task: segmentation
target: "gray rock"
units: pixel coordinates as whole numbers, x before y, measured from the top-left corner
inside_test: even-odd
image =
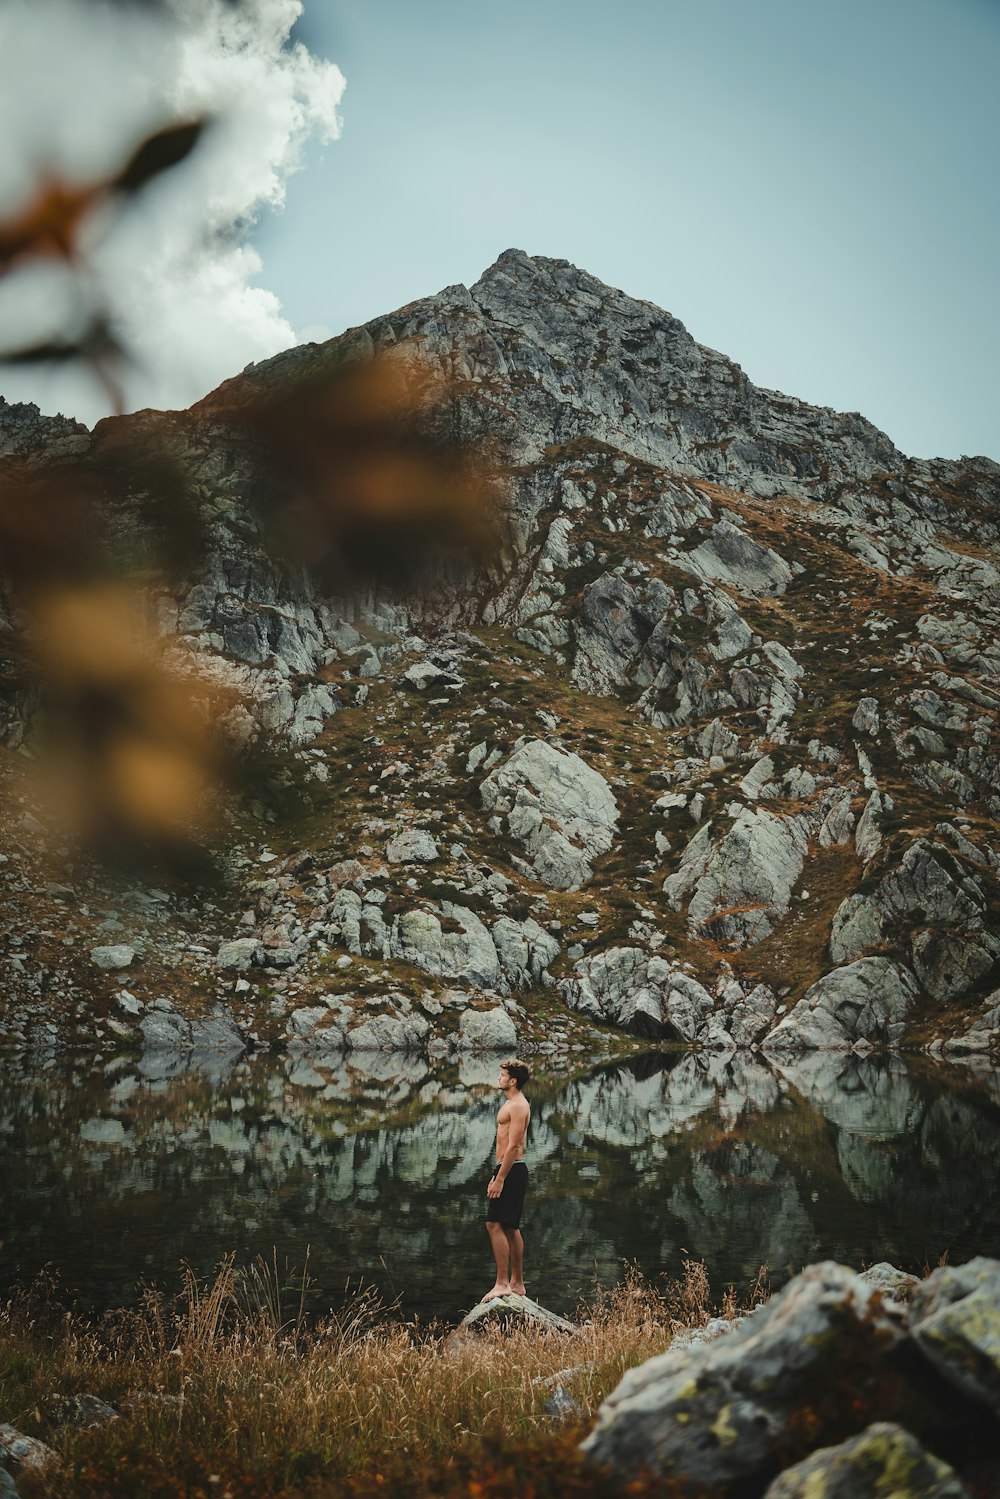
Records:
[[[560,953],[560,944],[531,917],[520,923],[504,916],[493,925],[491,936],[507,981],[515,988],[529,988],[540,982],[551,982],[548,972],[549,965]]]
[[[852,723],[855,729],[870,736],[876,736],[879,732],[879,704],[877,699],[870,697],[862,697],[859,702],[852,719]]]
[[[576,963],[575,977],[560,983],[560,990],[567,1005],[583,1014],[651,1039],[668,1038],[692,1042],[706,1017],[712,1011],[713,1001],[705,989],[687,974],[677,970],[664,959],[632,947],[613,947]]]
[[[648,683],[656,669],[642,658],[655,654],[657,666],[661,658],[657,650],[657,626],[666,622],[676,601],[672,591],[657,578],[640,591],[619,573],[604,573],[585,588],[575,625],[576,647],[572,680],[589,692],[610,693],[637,678]]]
[[[763,809],[744,809],[716,846],[711,843],[711,823],[706,823],[686,847],[677,870],[665,880],[663,888],[673,909],[681,909],[686,902],[691,932],[742,948],[760,941],[772,931],[779,918],[787,911],[792,890],[803,868],[808,838],[796,820],[783,818]]]
[[[882,797],[877,789],[871,792],[869,799],[859,818],[855,832],[855,846],[859,857],[865,863],[869,863],[881,847],[882,841],[881,825],[884,816],[885,806]]]
[[[971,1499],[967,1490],[951,1467],[929,1452],[908,1431],[893,1423],[883,1422],[870,1425],[864,1432],[834,1447],[823,1448],[783,1472],[767,1489],[763,1499]]]
[[[924,989],[936,1000],[945,1003],[955,999],[973,987],[992,970],[994,962],[993,955],[977,941],[950,932],[925,930],[915,935],[912,944],[913,966],[917,977]]]
[[[682,1478],[696,1491],[750,1484],[772,1470],[777,1456],[788,1451],[789,1429],[812,1384],[838,1388],[841,1380],[859,1397],[874,1397],[886,1377],[889,1355],[902,1339],[897,1313],[881,1304],[880,1296],[846,1268],[829,1262],[809,1266],[766,1305],[724,1337],[699,1347],[671,1350],[628,1372],[600,1410],[595,1430],[582,1446],[593,1458],[627,1472],[649,1465],[669,1478]]]
[[[699,752],[705,759],[715,756],[728,760],[738,756],[740,749],[739,737],[716,717],[697,734],[696,741]]]
[[[172,1011],[150,1011],[145,1014],[140,1022],[140,1027],[145,1049],[150,1052],[165,1051],[184,1051],[191,1047],[191,1024],[181,1016]]]
[[[1000,1413],[1000,1261],[979,1256],[959,1267],[938,1268],[914,1290],[910,1300],[910,1334],[924,1355],[947,1380],[970,1398],[988,1405],[995,1415]]]
[[[516,1048],[517,1033],[513,1019],[501,1005],[489,1010],[482,1011],[469,1009],[463,1012],[459,1026],[459,1047],[464,1051],[505,1053],[510,1056]]]
[[[919,1284],[918,1278],[902,1271],[887,1262],[880,1262],[862,1271],[860,1277],[866,1284],[879,1291],[885,1299],[897,1302],[906,1302],[914,1288]]]
[[[115,1408],[98,1397],[88,1393],[82,1392],[57,1399],[53,1406],[53,1416],[55,1420],[87,1429],[103,1427],[118,1419],[118,1413]]]
[[[831,796],[829,809],[820,827],[818,837],[820,845],[825,848],[844,845],[849,841],[854,828],[854,818],[851,808],[851,793],[846,790],[838,790]]]
[[[136,956],[135,949],[125,944],[94,947],[90,953],[91,961],[99,968],[109,970],[115,970],[127,968],[132,964]]]
[[[20,1495],[13,1478],[5,1467],[0,1466],[0,1499],[20,1499]]]
[[[478,1304],[461,1321],[458,1331],[475,1329],[482,1330],[512,1322],[526,1322],[554,1332],[575,1335],[579,1330],[573,1323],[543,1307],[529,1297],[511,1293]]]
[[[126,990],[121,990],[116,997],[119,1008],[126,1014],[132,1017],[136,1017],[142,1013],[143,1005],[135,996]]]
[[[429,832],[416,828],[403,830],[390,839],[386,846],[386,858],[390,863],[433,862],[438,858],[438,850],[436,842]]]
[[[384,950],[386,955],[410,962],[430,973],[449,978],[463,978],[479,987],[494,987],[501,977],[499,960],[493,940],[483,922],[469,909],[450,902],[441,902],[439,910],[415,909],[395,918]]]
[[[0,1464],[9,1464],[26,1474],[40,1474],[59,1463],[59,1456],[57,1452],[40,1441],[24,1434],[8,1423],[0,1423]]]
[[[262,963],[264,959],[263,945],[254,938],[241,938],[220,944],[218,951],[216,961],[218,967],[240,973],[248,971],[251,966]]]
[[[462,679],[459,674],[450,668],[439,665],[432,660],[424,659],[409,666],[402,674],[403,681],[420,692],[430,687],[437,688],[453,689],[462,685]]]
[[[300,1037],[309,1034],[319,1024],[330,1018],[330,1013],[325,1005],[316,1005],[312,1006],[299,1007],[288,1016],[287,1025],[287,1034],[291,1037]]]
[[[740,791],[749,801],[773,796],[776,792],[774,760],[769,756],[764,756],[757,761],[740,781]]]
[[[815,983],[763,1042],[766,1050],[848,1050],[860,1043],[881,1049],[898,1047],[905,1032],[905,1019],[919,991],[909,971],[887,957],[863,958],[831,972]]]
[[[983,900],[982,892],[962,871],[960,879],[955,877],[956,860],[939,844],[919,838],[905,853],[898,869],[887,877],[880,888],[882,904],[891,916],[909,916],[936,923],[978,927],[981,923]]]
[[[747,596],[782,594],[793,577],[792,568],[777,552],[754,541],[735,525],[725,519],[715,525],[706,540],[680,560],[680,565],[687,566],[700,577],[729,584]]]
[[[344,943],[350,953],[374,955],[410,963],[433,975],[463,979],[481,988],[503,987],[503,976],[496,947],[487,927],[471,909],[449,902],[403,912],[387,924],[379,904],[371,900],[363,901],[353,890],[339,890],[330,906],[327,934],[331,941]]]
[[[190,1037],[194,1066],[198,1066],[199,1059],[214,1053],[234,1057],[240,1055],[246,1048],[246,1042],[243,1034],[229,1010],[223,1005],[217,1005],[211,1012],[203,1016],[192,1019],[190,1023]]]
[[[725,1006],[726,1026],[737,1048],[747,1048],[762,1040],[774,1023],[778,1002],[777,996],[768,985],[762,983],[754,986],[745,996],[741,995]]]
[[[984,1003],[982,1012],[965,1032],[944,1042],[943,1050],[947,1055],[958,1056],[981,1053],[988,1053],[1000,1049],[1000,989],[991,994]]]
[[[729,1318],[715,1317],[709,1319],[704,1325],[690,1328],[681,1328],[673,1337],[670,1345],[671,1351],[677,1352],[712,1342],[734,1330],[739,1324],[741,1318]]]
[[[885,938],[885,918],[876,900],[859,894],[852,894],[843,901],[834,916],[829,943],[830,956],[836,964],[855,959],[871,948],[881,945]]]
[[[583,1415],[582,1406],[558,1383],[545,1403],[544,1412],[553,1420],[560,1421],[577,1417]]]
[[[542,740],[523,741],[506,761],[494,768],[480,785],[483,806],[495,815],[511,836],[523,844],[535,874],[546,883],[561,889],[577,889],[593,875],[591,860],[611,849],[618,818],[617,804],[606,779],[575,754],[561,750]]]
[[[985,930],[985,895],[976,882],[955,868],[956,860],[942,845],[920,838],[906,850],[897,868],[889,872],[871,894],[848,896],[837,911],[831,928],[830,953],[836,963],[851,959],[870,948],[896,938],[903,923],[934,923],[935,928],[951,928],[916,934],[913,945],[913,963],[929,991],[944,999],[956,996],[984,976],[991,966],[990,939]]]
[[[369,1052],[406,1053],[420,1050],[429,1032],[429,1024],[422,1016],[413,1014],[402,1017],[383,1015],[369,1017],[362,1024],[346,1031],[345,1041],[348,1050],[352,1052]]]

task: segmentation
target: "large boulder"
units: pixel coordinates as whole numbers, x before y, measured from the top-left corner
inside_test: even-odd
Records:
[[[711,823],[706,823],[687,845],[677,870],[666,879],[663,888],[673,909],[680,910],[687,904],[689,927],[695,935],[705,935],[740,949],[766,938],[788,908],[792,890],[802,870],[808,844],[807,835],[798,822],[759,808],[742,810],[717,845],[712,842]]]
[[[628,1372],[601,1408],[595,1430],[583,1445],[593,1458],[627,1472],[651,1466],[668,1477],[686,1483],[694,1494],[745,1487],[746,1493],[782,1460],[806,1457],[815,1440],[816,1423],[839,1418],[847,1406],[860,1428],[872,1418],[890,1366],[889,1359],[903,1337],[900,1313],[850,1270],[829,1261],[808,1267],[769,1302],[716,1342],[669,1351]]]
[[[922,986],[931,997],[943,1003],[948,1003],[970,990],[992,970],[995,958],[980,942],[945,931],[924,930],[915,935],[912,942],[912,951],[914,971]]]
[[[617,573],[604,573],[584,589],[575,625],[576,649],[573,671],[574,681],[586,691],[609,693],[628,684],[634,660],[639,657],[657,625],[675,601],[672,591],[659,579],[651,580],[648,589],[641,593],[623,576]]]
[[[501,1005],[485,1011],[467,1010],[461,1015],[458,1044],[461,1050],[504,1053],[510,1055],[516,1047],[516,1028],[511,1017]]]
[[[952,998],[989,969],[988,953],[983,950],[985,898],[980,885],[965,874],[956,860],[942,845],[920,838],[907,849],[896,868],[889,872],[869,895],[854,894],[846,898],[835,915],[831,931],[830,952],[835,963],[849,962],[871,947],[895,938],[902,925],[932,925],[934,936],[919,932],[915,941],[915,959],[927,973],[928,991],[943,999]]]
[[[494,815],[490,822],[498,832],[506,831],[524,846],[533,875],[558,889],[578,889],[593,875],[592,860],[611,850],[618,819],[617,803],[605,778],[578,756],[541,740],[520,741],[511,757],[493,769],[480,785],[483,807]]]
[[[252,965],[262,963],[264,958],[263,945],[255,938],[240,938],[221,943],[216,959],[217,967],[241,973],[248,971]]]
[[[395,919],[390,932],[389,955],[402,961],[412,963],[430,973],[451,978],[461,977],[481,987],[492,987],[500,977],[499,958],[490,933],[477,915],[467,908],[446,901],[440,903],[440,911],[418,908],[404,913]]]
[[[416,828],[408,828],[400,831],[390,838],[386,846],[386,858],[391,863],[434,862],[438,857],[438,850],[435,840],[427,830]]]
[[[505,975],[512,987],[528,989],[539,983],[553,982],[547,968],[559,954],[560,946],[557,940],[530,917],[519,923],[508,917],[502,917],[492,926],[492,939]]]
[[[429,1025],[423,1017],[415,1014],[400,1016],[383,1014],[371,1016],[355,1027],[346,1031],[345,1039],[347,1050],[353,1052],[371,1052],[404,1053],[420,1050],[428,1035]]]
[[[668,1038],[688,1042],[693,1041],[706,1015],[712,1010],[712,998],[696,980],[672,967],[666,960],[633,947],[613,947],[578,962],[575,976],[559,985],[566,1004],[579,1012],[650,1039]]]
[[[462,979],[478,987],[491,988],[504,984],[497,949],[487,927],[471,909],[446,901],[387,916],[382,905],[371,893],[366,900],[350,889],[341,889],[330,904],[327,937],[357,955],[378,956],[411,964],[437,976]]]
[[[794,575],[792,567],[772,548],[760,545],[728,519],[722,519],[714,526],[705,540],[681,560],[681,565],[687,566],[700,577],[732,586],[745,595],[781,595]]]
[[[344,1052],[346,1026],[343,1017],[334,1014],[326,1004],[297,1007],[287,1018],[286,1035],[290,1053],[295,1057],[302,1057],[312,1062],[327,1063],[333,1058],[338,1058]]]
[[[887,957],[865,958],[832,971],[815,983],[766,1038],[765,1049],[801,1051],[812,1050],[848,1050],[860,1044],[861,1048],[890,1049],[898,1047],[904,1034],[906,1017],[920,990],[908,970]]]
[[[151,1052],[162,1051],[188,1051],[191,1046],[191,1029],[189,1021],[171,1009],[163,1010],[153,1009],[141,1018],[140,1027],[145,1050]]]

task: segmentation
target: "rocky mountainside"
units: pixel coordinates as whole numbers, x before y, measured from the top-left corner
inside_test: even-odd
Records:
[[[672,315],[611,289],[567,263],[507,251],[473,287],[455,286],[324,344],[300,347],[244,372],[186,413],[139,413],[85,428],[0,402],[0,454],[86,466],[136,442],[154,446],[183,471],[205,543],[197,565],[153,585],[158,623],[188,680],[231,693],[224,728],[243,747],[268,745],[299,800],[295,821],[263,797],[230,817],[227,884],[207,899],[178,887],[113,891],[85,862],[54,873],[43,808],[16,800],[33,732],[31,695],[13,686],[5,702],[8,962],[3,1024],[17,1044],[84,1033],[109,1048],[134,1039],[153,1049],[285,1043],[312,1067],[367,1049],[531,1048],[561,1059],[625,1033],[721,1051],[927,1048],[974,1060],[1000,1043],[1000,767],[996,731],[1000,694],[1000,466],[986,459],[909,460],[869,423],[754,387],[734,362],[697,344]],[[325,574],[279,559],[268,545],[262,449],[233,414],[348,364],[372,360],[431,382],[439,430],[486,446],[500,484],[499,547],[476,566],[442,562],[431,587],[342,589]],[[150,528],[142,486],[106,501],[107,531],[118,545]],[[22,628],[15,601],[7,600],[9,632]]]

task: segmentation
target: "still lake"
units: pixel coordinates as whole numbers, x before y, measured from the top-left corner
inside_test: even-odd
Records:
[[[346,1287],[372,1286],[406,1314],[455,1321],[492,1282],[492,1264],[482,1223],[499,1095],[491,1086],[496,1063],[473,1061],[448,1071],[416,1058],[370,1057],[366,1069],[326,1075],[274,1056],[165,1073],[164,1065],[62,1056],[41,1064],[0,1057],[0,1290],[51,1265],[83,1308],[97,1309],[134,1301],[143,1280],[175,1290],[183,1261],[204,1275],[230,1250],[245,1264],[259,1254],[308,1270],[315,1283],[312,1310],[342,1305]],[[730,1283],[745,1291],[765,1264],[774,1289],[808,1261],[830,1257],[856,1267],[886,1259],[906,1269],[1000,1251],[1000,1073],[901,1060],[817,1055],[779,1066],[758,1058],[654,1054],[569,1079],[539,1078],[528,1090],[534,1111],[527,1158],[531,1180],[524,1222],[528,1292],[558,1312],[571,1313],[579,1298],[619,1279],[626,1260],[652,1277],[678,1272],[685,1255],[706,1261],[716,1296]]]

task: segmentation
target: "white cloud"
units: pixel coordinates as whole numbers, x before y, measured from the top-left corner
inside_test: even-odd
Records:
[[[297,341],[274,296],[256,283],[263,268],[247,234],[263,210],[281,210],[287,177],[297,166],[306,140],[336,138],[344,78],[335,64],[315,58],[289,35],[303,7],[299,0],[170,0],[167,15],[77,0],[10,0],[0,15],[0,130],[7,146],[0,164],[0,214],[23,205],[43,169],[81,181],[119,167],[139,138],[171,121],[208,110],[217,122],[188,162],[161,177],[102,239],[98,223],[83,283],[93,299],[107,303],[138,367],[126,376],[127,406],[184,407],[252,360],[264,358]],[[23,342],[66,331],[64,272],[15,273],[0,283],[0,327]],[[10,400],[36,399],[45,411],[60,409],[89,422],[108,412],[107,398],[94,380],[83,371],[0,368],[0,392]]]

